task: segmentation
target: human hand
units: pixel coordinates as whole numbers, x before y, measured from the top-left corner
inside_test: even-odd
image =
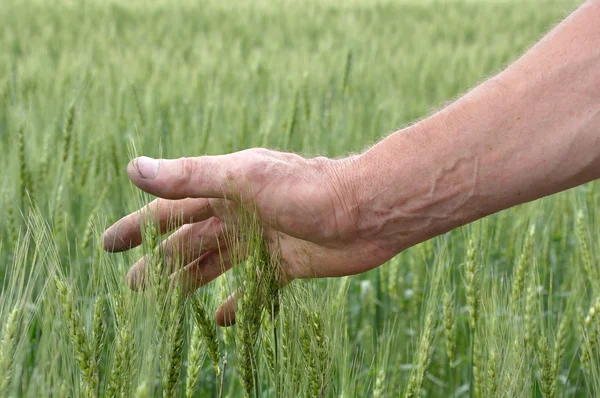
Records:
[[[284,283],[300,278],[344,276],[363,272],[382,264],[395,254],[379,245],[360,229],[361,207],[358,198],[357,163],[353,157],[337,160],[320,157],[309,159],[293,154],[260,149],[250,149],[240,152],[218,156],[206,156],[173,160],[155,160],[145,157],[134,159],[127,167],[128,176],[139,188],[162,199],[155,200],[140,211],[124,217],[109,228],[104,234],[105,249],[114,252],[124,251],[139,245],[142,240],[141,226],[146,215],[153,215],[164,234],[179,219],[179,229],[162,242],[166,260],[177,258],[183,266],[172,275],[186,281],[186,287],[194,290],[217,278],[223,271],[232,267],[224,233],[245,234],[238,224],[240,205],[255,208],[267,244],[272,252],[277,251]],[[146,272],[146,258],[142,258],[131,267],[127,277],[131,289],[138,290]],[[232,316],[233,301],[229,300],[217,313],[217,323],[224,325],[226,316]]]

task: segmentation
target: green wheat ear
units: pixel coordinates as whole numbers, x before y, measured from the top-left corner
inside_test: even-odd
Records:
[[[473,377],[473,394],[475,398],[483,398],[483,360],[482,343],[481,339],[482,339],[481,332],[474,331],[473,335],[471,337],[473,340],[472,367]]]
[[[131,366],[134,362],[135,351],[134,350],[133,332],[131,324],[131,319],[126,310],[125,302],[120,294],[116,294],[113,298],[113,302],[115,306],[116,327],[114,340],[115,342],[115,352],[106,392],[108,397],[117,396],[127,396],[129,393],[130,380],[133,373]]]
[[[467,304],[470,316],[470,327],[473,331],[476,327],[479,316],[479,303],[480,299],[479,288],[479,268],[476,263],[475,258],[475,250],[476,250],[474,241],[471,239],[468,246],[467,253],[467,259],[465,267],[466,285]]]
[[[308,396],[315,397],[320,396],[320,390],[321,392],[319,377],[318,361],[311,343],[311,337],[305,327],[301,327],[300,332],[300,340],[302,351],[304,355],[308,370],[308,375],[307,380],[309,388]]]
[[[535,280],[532,276],[528,285],[527,289],[524,320],[525,322],[525,329],[524,338],[526,343],[529,344],[528,349],[532,348],[530,343],[534,340],[534,335],[536,330],[536,326],[535,317],[538,301],[537,287],[535,284]]]
[[[150,397],[150,394],[147,382],[142,382],[136,389],[134,396],[136,398],[146,398]]]
[[[6,211],[7,225],[9,241],[9,245],[12,247],[16,246],[19,239],[20,227],[19,227],[15,218],[15,213],[12,205],[8,204]],[[8,198],[6,201],[8,202]]]
[[[73,137],[73,133],[75,114],[75,108],[74,104],[71,104],[68,109],[65,124],[63,130],[63,136],[62,153],[61,157],[62,163],[66,163],[70,153],[71,146],[71,142]]]
[[[277,269],[266,245],[260,228],[254,217],[250,215],[250,223],[248,227],[250,237],[248,247],[249,255],[243,267],[243,285],[237,293],[238,297],[236,312],[236,339],[237,343],[238,373],[242,385],[247,396],[253,395],[256,385],[256,379],[258,371],[256,349],[263,316],[275,317],[279,310],[279,294]]]
[[[200,379],[200,373],[203,362],[206,355],[206,344],[204,344],[204,337],[200,327],[195,323],[192,329],[192,333],[189,350],[188,364],[186,382],[186,398],[190,398],[194,397],[196,388]]]
[[[56,276],[55,283],[58,294],[59,301],[62,307],[64,317],[69,329],[70,337],[75,353],[85,390],[86,395],[93,397],[97,396],[98,380],[98,368],[94,360],[94,356],[91,349],[77,309],[74,304],[73,293],[68,284]]]
[[[556,394],[553,371],[551,358],[547,341],[543,335],[538,342],[538,359],[540,368],[541,378],[541,388],[544,398],[555,398]]]
[[[142,235],[143,246],[121,254],[105,254],[96,244],[101,228],[145,204],[149,198],[132,186],[125,173],[127,145],[161,157],[220,155],[234,148],[281,145],[305,155],[343,156],[430,112],[430,107],[456,95],[525,48],[575,7],[575,1],[545,2],[542,9],[531,2],[504,1],[500,4],[459,0],[452,3],[378,0],[309,0],[305,2],[257,0],[238,7],[223,6],[221,0],[207,0],[198,8],[189,0],[160,0],[153,2],[64,2],[0,0],[1,47],[0,62],[0,203],[5,211],[0,223],[0,398],[25,397],[240,397],[381,398],[406,396],[439,397],[520,397],[599,396],[600,386],[600,268],[598,263],[600,182],[543,200],[507,210],[403,252],[379,270],[341,279],[298,280],[279,291],[277,244],[288,250],[289,235],[264,245],[262,225],[241,216],[229,225],[221,250],[234,258],[228,274],[189,297],[183,312],[170,282],[172,271],[161,242],[168,236],[151,225]],[[237,324],[222,331],[216,327],[212,311],[213,301],[225,301],[235,291]],[[130,264],[147,255],[149,272],[144,290],[129,294],[124,280]],[[414,200],[406,205],[407,217],[446,217],[454,214],[431,214]],[[517,239],[521,227],[539,218],[533,242],[526,231]],[[487,40],[492,33],[500,38],[519,30],[517,41]],[[321,258],[321,251],[306,247],[308,258]],[[369,284],[368,294],[360,297],[360,283]],[[431,259],[445,262],[441,274]],[[268,73],[252,73],[256,62]],[[332,251],[344,256],[350,254],[341,247]],[[118,36],[128,38],[125,52]],[[464,27],[464,15],[476,15]]]
[[[591,305],[585,318],[582,330],[583,336],[583,340],[581,350],[581,366],[584,370],[589,371],[591,370],[590,365],[591,360],[593,357],[598,340],[598,329],[596,324],[596,320],[600,311],[600,296]]]
[[[165,363],[163,369],[163,397],[167,397],[171,398],[176,396],[182,365],[182,358],[185,336],[185,308],[186,300],[177,290],[174,294],[174,303],[171,309],[171,314],[168,347],[168,352],[165,358]]]
[[[216,375],[219,376],[221,372],[220,365],[220,353],[219,344],[217,336],[215,324],[211,321],[205,306],[199,296],[195,293],[191,298],[192,309],[195,321],[195,328],[200,332],[206,343],[207,351]]]
[[[446,351],[449,362],[451,367],[454,367],[456,348],[456,325],[454,305],[451,294],[446,290],[444,293],[443,305],[444,311],[444,333],[446,345]]]
[[[593,264],[590,251],[587,240],[586,233],[586,229],[584,221],[585,220],[584,215],[582,210],[579,210],[577,217],[577,233],[581,248],[583,263],[583,268],[586,275],[591,284],[594,289],[598,289],[599,283],[597,270]],[[596,295],[600,292],[595,292]]]
[[[373,392],[373,398],[381,398],[385,396],[385,370],[382,368],[378,370],[377,375],[375,382],[375,386]]]
[[[32,203],[34,202],[33,191],[33,179],[29,167],[25,150],[25,141],[24,126],[21,126],[18,131],[18,147],[19,171],[21,195],[21,199],[20,203],[25,208],[30,199]]]
[[[261,307],[261,300],[259,294],[259,283],[257,275],[259,267],[255,256],[251,255],[246,262],[245,269],[245,284],[243,288],[242,297],[238,306],[236,317],[236,321],[238,329],[238,361],[240,368],[240,380],[246,392],[246,396],[251,396],[254,388],[255,366],[255,343],[260,325]]]
[[[553,369],[554,385],[554,390],[558,390],[558,381],[563,358],[564,358],[565,354],[566,347],[568,339],[568,333],[569,317],[567,314],[563,314],[558,329],[555,340],[552,365]]]
[[[92,343],[93,361],[99,367],[101,360],[102,349],[104,345],[104,341],[106,326],[104,317],[105,313],[105,305],[104,300],[102,296],[98,296],[95,303],[94,308],[92,327]]]
[[[420,396],[424,381],[430,362],[434,334],[435,322],[435,316],[433,312],[429,312],[426,317],[423,331],[416,355],[416,369],[413,373],[412,371],[406,393],[407,398]]]
[[[488,367],[487,365],[488,370],[487,375],[488,375],[487,382],[488,387],[487,388],[487,396],[491,398],[496,398],[498,391],[497,366],[497,361],[498,361],[496,352],[493,348],[489,353],[488,362]]]
[[[14,367],[14,356],[19,328],[19,318],[20,310],[16,306],[9,315],[5,324],[0,345],[0,396],[9,396],[9,389],[11,384]]]
[[[517,313],[517,304],[522,295],[524,285],[525,275],[530,266],[531,260],[531,254],[535,232],[535,225],[532,225],[530,228],[524,244],[523,250],[519,258],[515,271],[513,281],[513,286],[511,298],[512,312]]]

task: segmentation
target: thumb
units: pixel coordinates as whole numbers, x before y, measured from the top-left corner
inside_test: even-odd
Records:
[[[222,155],[218,156],[205,156],[189,158],[169,159],[155,159],[144,156],[133,159],[127,166],[127,173],[131,181],[142,190],[153,195],[167,199],[181,199],[190,197],[197,198],[230,198],[237,195],[231,184],[238,178],[236,170],[244,170],[234,163],[233,155]]]

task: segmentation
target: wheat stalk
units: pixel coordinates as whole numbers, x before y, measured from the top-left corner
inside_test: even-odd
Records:
[[[206,346],[203,342],[203,332],[198,324],[194,324],[191,338],[186,381],[186,397],[191,398],[194,396],[196,387],[198,383],[201,369],[206,353]]]
[[[423,386],[424,380],[429,364],[433,340],[434,325],[435,319],[433,312],[429,312],[425,321],[424,330],[419,345],[417,357],[417,363],[416,372],[412,373],[410,379],[406,394],[406,398],[419,397],[421,394],[421,390]]]
[[[93,354],[93,360],[97,367],[99,366],[101,359],[102,350],[104,342],[105,330],[104,313],[105,309],[104,302],[102,296],[98,296],[95,303],[94,308],[94,312],[92,326],[92,340],[93,344],[92,348]]]
[[[555,340],[553,356],[552,367],[552,371],[554,378],[554,389],[557,390],[558,386],[558,381],[560,374],[561,365],[563,360],[566,348],[567,340],[567,330],[569,318],[565,313],[562,318],[559,326]]]
[[[114,360],[112,366],[112,370],[107,390],[107,397],[116,397],[124,395],[125,386],[129,380],[126,376],[128,374],[129,370],[127,366],[129,362],[128,353],[131,342],[131,331],[127,325],[123,324],[118,329],[117,333]]]
[[[487,392],[488,390],[488,397],[493,398],[497,396],[498,390],[498,382],[496,369],[497,365],[497,356],[496,352],[493,348],[490,352],[488,360],[488,368],[487,372],[488,378],[487,380],[488,384]]]
[[[85,386],[87,395],[92,397],[97,395],[98,379],[98,369],[94,361],[94,357],[81,322],[79,313],[74,304],[73,294],[69,286],[56,276],[55,283],[57,288],[59,299],[67,325],[69,325],[70,338],[75,351],[77,361],[82,376],[82,380]]]
[[[382,398],[386,396],[385,385],[385,370],[382,368],[378,370],[376,379],[375,380],[375,386],[373,392],[373,398]]]
[[[524,339],[526,343],[530,343],[533,339],[535,331],[536,322],[534,320],[537,301],[537,291],[534,278],[532,277],[527,289],[526,301],[525,308],[525,326]]]
[[[480,333],[475,332],[472,336],[473,340],[473,352],[472,354],[473,360],[472,370],[473,374],[473,393],[474,397],[478,398],[482,398],[483,388],[483,370],[482,345]]]
[[[75,116],[75,107],[73,103],[68,108],[66,121],[63,130],[63,143],[61,159],[63,164],[66,163],[70,153],[71,143],[73,135],[74,122]]]
[[[517,303],[523,290],[525,275],[530,262],[532,246],[535,233],[535,225],[532,225],[526,238],[523,250],[518,261],[513,280],[513,285],[511,301],[513,313],[517,311]]]
[[[443,300],[444,316],[444,331],[446,346],[446,351],[449,362],[451,367],[455,367],[454,366],[456,347],[456,326],[454,310],[454,305],[452,301],[452,295],[447,291],[445,291]]]
[[[478,268],[475,261],[475,244],[472,238],[469,242],[467,252],[467,259],[465,267],[466,285],[466,290],[467,304],[470,316],[470,323],[471,331],[475,329],[479,315],[479,293],[478,272]]]
[[[543,335],[538,342],[539,363],[541,374],[541,381],[540,381],[542,393],[545,398],[555,398],[556,394],[555,388],[554,373],[552,367],[552,363],[546,338]]]
[[[193,295],[191,299],[196,325],[206,342],[208,355],[211,360],[213,368],[217,376],[220,375],[221,370],[219,365],[220,361],[220,353],[219,344],[214,323],[210,320],[207,312],[201,300],[197,295]]]
[[[584,222],[584,216],[583,211],[579,210],[577,217],[577,233],[580,243],[582,252],[583,262],[583,267],[586,275],[592,286],[597,290],[598,284],[598,275],[595,267],[592,262],[590,251],[587,241]]]
[[[19,310],[16,306],[10,313],[6,321],[0,345],[0,396],[9,396],[9,390],[12,379],[14,364],[14,353],[17,341],[17,335],[19,327]]]
[[[164,357],[166,361],[163,368],[163,398],[172,398],[176,396],[177,387],[180,376],[182,364],[182,354],[185,336],[185,301],[179,292],[175,292],[174,304],[172,310],[170,322],[168,354]]]

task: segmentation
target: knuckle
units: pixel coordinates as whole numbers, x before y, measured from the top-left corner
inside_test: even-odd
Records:
[[[271,158],[269,158],[262,156],[255,156],[248,160],[248,162],[241,168],[240,173],[251,181],[254,182],[263,178],[270,168],[273,162]]]
[[[325,178],[329,178],[332,173],[335,172],[337,161],[328,157],[324,156],[319,156],[311,158],[305,160],[307,164],[308,169],[316,173]]]
[[[237,171],[233,169],[227,169],[225,173],[225,179],[227,180],[225,181],[230,183],[235,181],[236,179]]]
[[[324,156],[318,156],[312,159],[317,165],[323,165],[331,163],[331,159]]]
[[[266,173],[270,166],[271,162],[267,161],[263,159],[256,159],[250,164],[248,170],[246,170],[254,176],[262,176]]]
[[[259,147],[248,150],[252,153],[259,156],[270,156],[272,153],[272,151],[265,148]]]
[[[194,158],[184,157],[183,157],[179,159],[181,170],[181,171],[180,175],[187,179],[191,178],[195,175],[196,169],[196,164],[197,164]]]
[[[197,183],[197,166],[198,164],[195,158],[184,157],[179,159],[180,168],[180,172],[175,179],[173,188],[174,190],[183,189]]]

